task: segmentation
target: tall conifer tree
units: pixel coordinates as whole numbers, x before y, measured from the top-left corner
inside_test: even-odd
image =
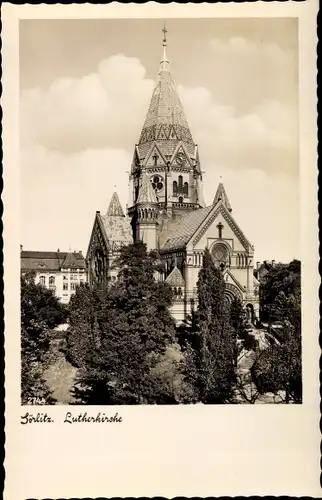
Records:
[[[194,347],[190,346],[187,349],[184,370],[187,382],[191,384],[191,400],[200,401],[206,404],[223,403],[228,402],[232,394],[233,385],[235,381],[235,355],[236,337],[229,323],[229,308],[224,294],[225,284],[221,272],[215,266],[208,250],[206,248],[203,261],[203,266],[199,274],[198,285],[198,313],[199,323],[198,342],[194,342]]]

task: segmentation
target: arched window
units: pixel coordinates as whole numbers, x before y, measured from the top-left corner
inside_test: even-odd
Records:
[[[188,197],[189,196],[189,192],[188,183],[186,182],[185,181],[183,189],[184,197]]]
[[[173,184],[173,196],[176,196],[174,197],[178,196],[178,185],[177,181],[174,181]]]
[[[180,286],[178,289],[178,296],[182,296],[182,289]]]
[[[179,203],[183,203],[183,198],[181,195],[178,200]]]
[[[39,283],[43,286],[45,286],[45,280],[46,282],[45,276],[40,276],[39,281]]]
[[[50,287],[54,287],[55,285],[55,278],[54,276],[50,276],[49,281],[49,285]]]
[[[180,175],[178,178],[178,190],[179,194],[182,194],[183,192],[183,177]]]
[[[94,256],[93,263],[93,272],[97,281],[101,282],[105,280],[106,278],[106,260],[103,252],[99,249],[97,249]]]

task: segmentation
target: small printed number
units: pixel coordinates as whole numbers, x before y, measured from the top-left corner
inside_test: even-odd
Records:
[[[36,396],[28,398],[27,403],[27,404],[32,405],[42,405],[46,404],[45,398],[41,397],[37,397]]]

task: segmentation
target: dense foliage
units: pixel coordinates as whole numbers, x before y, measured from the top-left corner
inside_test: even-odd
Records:
[[[301,269],[299,261],[292,261],[289,265],[277,266],[271,269],[261,287],[261,305],[264,311],[268,311],[269,328],[274,320],[279,322],[279,329],[274,331],[279,342],[263,352],[253,367],[252,372],[254,380],[258,389],[261,393],[269,392],[276,393],[283,391],[286,403],[290,402],[301,403],[302,399],[301,334]]]
[[[297,323],[296,328],[300,328],[300,316],[301,280],[301,264],[299,260],[294,260],[287,265],[283,264],[277,264],[271,268],[260,285],[260,308],[262,321],[278,321],[284,319],[285,313],[290,314],[292,310],[296,317],[292,317],[292,323]],[[290,302],[294,302],[294,308],[292,305]]]
[[[81,287],[76,293],[70,305],[70,319],[71,327],[67,339],[69,356],[80,368],[80,379],[76,391],[79,402],[94,404],[126,404],[175,402],[173,393],[161,383],[160,374],[156,369],[167,349],[174,341],[174,322],[169,311],[172,299],[171,289],[165,284],[155,279],[155,275],[159,262],[156,253],[148,253],[144,244],[139,242],[122,248],[117,264],[119,270],[118,279],[115,283],[95,285],[91,290],[87,287]]]
[[[257,343],[253,335],[250,334],[252,328],[248,321],[246,316],[246,312],[240,299],[235,298],[230,305],[230,321],[231,325],[235,332],[237,344],[236,351],[237,357],[242,350],[242,349],[251,350],[255,350],[257,347]]]
[[[35,284],[35,277],[32,272],[21,277],[21,390],[22,404],[31,404],[35,401],[42,401],[48,403],[54,402],[42,378],[43,368],[49,348],[49,341],[48,330],[65,321],[66,317],[66,311],[51,291],[38,284]]]
[[[266,336],[272,343],[255,340],[256,332],[247,319],[242,302],[236,298],[229,304],[225,296],[225,283],[221,272],[214,264],[207,249],[205,253],[197,284],[198,298],[197,307],[181,325],[176,327],[169,310],[172,303],[172,290],[156,278],[162,267],[156,252],[147,253],[145,244],[139,242],[122,248],[117,262],[118,278],[115,282],[103,282],[90,286],[86,284],[79,286],[68,307],[69,325],[65,342],[65,358],[79,369],[73,393],[75,403],[96,405],[117,404],[157,404],[202,403],[207,404],[254,403],[261,394],[272,393],[283,398],[283,402],[301,403],[302,399],[301,360],[301,310],[300,263],[296,260],[287,265],[278,265],[270,270],[261,284],[260,294],[262,311],[268,314],[270,335]],[[48,331],[66,320],[66,310],[49,290],[35,284],[34,275],[24,275],[21,282],[22,403],[29,403],[33,399],[47,403],[55,402],[42,377],[48,357],[49,341]]]

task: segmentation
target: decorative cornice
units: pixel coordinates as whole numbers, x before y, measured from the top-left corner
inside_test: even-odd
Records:
[[[159,123],[151,126],[145,126],[142,130],[139,142],[139,145],[149,142],[154,141],[183,141],[195,145],[190,131],[188,127],[177,124],[170,125],[163,123]]]

